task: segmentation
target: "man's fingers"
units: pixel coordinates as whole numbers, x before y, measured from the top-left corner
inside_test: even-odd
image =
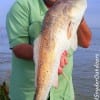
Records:
[[[58,72],[59,75],[62,74],[63,70],[59,65]]]
[[[63,54],[66,56],[67,56],[67,51],[65,50]]]
[[[65,63],[63,55],[61,56],[60,65],[62,67],[64,67]]]
[[[67,57],[63,55],[61,58],[60,62],[60,66],[63,68],[68,62],[67,61]]]
[[[67,51],[64,51],[61,56],[59,68],[58,69],[58,73],[59,75],[63,73],[63,69],[66,64],[68,63],[67,60]]]
[[[65,56],[64,61],[65,65],[68,64],[67,56],[66,58]]]

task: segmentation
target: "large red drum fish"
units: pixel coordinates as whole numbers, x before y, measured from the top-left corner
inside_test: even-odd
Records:
[[[56,2],[47,12],[43,22],[43,26],[41,31],[40,36],[37,37],[34,43],[34,57],[35,65],[36,71],[35,69],[36,75],[36,93],[34,99],[35,100],[46,100],[51,87],[54,85],[55,87],[59,86],[58,77],[58,67],[60,63],[60,59],[62,52],[71,48],[74,50],[77,48],[77,30],[80,23],[82,19],[86,9],[87,5],[87,0],[57,0]]]

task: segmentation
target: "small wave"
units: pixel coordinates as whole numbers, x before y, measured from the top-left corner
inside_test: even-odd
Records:
[[[80,48],[79,46],[78,50],[81,51],[91,51],[96,52],[100,52],[100,48],[98,47],[99,48],[92,46],[88,48]]]
[[[0,53],[0,61],[1,65],[2,63],[6,63],[11,62],[11,53]]]

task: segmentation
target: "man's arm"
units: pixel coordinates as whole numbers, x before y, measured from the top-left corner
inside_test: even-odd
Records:
[[[33,47],[31,45],[27,44],[20,44],[16,46],[12,49],[14,53],[16,56],[17,57],[23,59],[29,60],[33,60]]]
[[[21,1],[19,1],[15,3],[14,4],[11,8],[6,17],[6,26],[8,35],[9,43],[10,43],[10,47],[15,55],[17,57],[21,59],[32,60],[33,60],[33,49],[32,45],[29,44],[29,30],[28,32],[29,26],[29,13],[30,15],[28,5],[27,3],[20,0]]]
[[[91,32],[87,24],[86,25],[86,21],[84,19],[84,17],[80,24],[77,32],[78,40],[78,45],[84,48],[88,48],[90,44],[91,40],[92,33]]]
[[[22,44],[15,46],[12,50],[16,57],[21,58],[19,59],[33,60],[33,47],[31,45],[27,44]],[[64,66],[68,63],[67,60],[67,56],[66,58],[67,54],[67,51],[64,51],[62,54],[62,55],[60,59],[60,64],[58,69],[58,73],[59,75],[63,73],[63,70]]]

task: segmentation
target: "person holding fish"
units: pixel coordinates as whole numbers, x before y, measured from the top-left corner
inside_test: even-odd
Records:
[[[12,51],[12,69],[10,85],[9,96],[11,100],[33,100],[35,93],[35,86],[34,88],[35,82],[35,65],[33,61],[34,52],[33,51],[33,43],[36,38],[39,34],[41,30],[44,17],[46,13],[58,0],[16,0],[12,7],[11,8],[7,16],[7,24],[6,22],[8,35],[9,40],[10,48]],[[73,60],[73,54],[74,52],[72,48],[71,48],[67,51],[63,51],[61,56],[60,59],[60,63],[58,67],[59,83],[58,87],[56,88],[52,87],[50,90],[48,97],[48,100],[75,100],[73,84],[72,80]],[[81,21],[77,31],[78,43],[80,47],[87,48],[90,44],[91,36],[91,32],[83,17],[83,19]]]

